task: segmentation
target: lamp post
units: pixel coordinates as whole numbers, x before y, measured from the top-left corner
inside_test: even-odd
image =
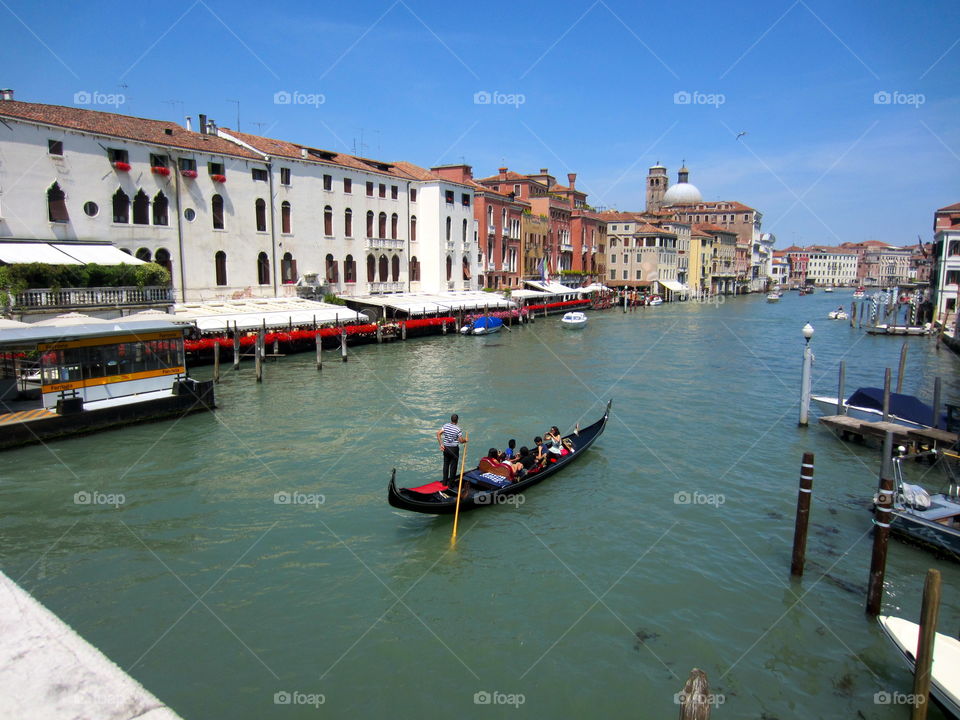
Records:
[[[802,334],[805,339],[805,343],[802,368],[799,425],[804,427],[808,425],[808,418],[811,390],[811,373],[813,358],[813,354],[810,348],[810,341],[814,334],[814,327],[808,322],[802,329]]]

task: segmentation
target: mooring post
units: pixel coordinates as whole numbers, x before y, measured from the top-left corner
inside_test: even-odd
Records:
[[[882,450],[881,467],[879,479],[881,483],[884,477],[892,477],[891,465],[893,454],[893,435],[892,431],[886,431],[884,435]]]
[[[809,342],[813,333],[813,329],[808,322],[804,328],[804,333],[806,342],[803,353],[803,358],[801,383],[800,415],[798,424],[804,427],[808,425],[808,419],[811,389],[811,377],[813,356]],[[809,328],[809,336],[807,334]]]
[[[213,361],[214,365],[213,374],[213,382],[216,384],[220,382],[220,339],[219,337],[215,339],[215,343],[213,347]]]
[[[321,352],[322,346],[322,342],[321,335],[319,329],[317,329],[314,336],[315,340],[316,364],[316,371],[322,371],[322,356]]]
[[[905,340],[902,345],[900,354],[898,372],[896,390],[897,394],[902,392],[908,346]]]
[[[233,341],[233,370],[239,370],[240,364],[240,339],[236,321],[234,322]]]
[[[918,636],[918,646],[916,650],[916,658],[913,687],[914,702],[911,711],[911,720],[925,720],[929,703],[929,695],[933,654],[941,593],[941,575],[937,569],[928,569],[924,586]]]
[[[345,328],[341,328],[341,354],[342,362],[348,362],[347,349],[347,333]]]
[[[850,326],[851,328],[855,327],[855,323],[857,318],[856,306],[856,302],[852,300],[851,304],[850,321]]]
[[[891,368],[885,368],[883,395],[883,413],[882,418],[883,422],[889,421],[890,396],[891,388]]]
[[[404,320],[401,324],[401,339],[402,341],[406,341],[407,337],[407,324]]]
[[[802,577],[805,561],[805,550],[806,546],[814,469],[814,453],[806,452],[803,456],[800,477],[800,484],[798,494],[791,568],[791,576]]]
[[[844,403],[845,369],[845,361],[841,360],[839,366],[838,388],[837,403],[837,415],[844,415],[845,414],[846,407]]]
[[[861,301],[860,308],[859,318],[858,323],[858,328],[862,328],[863,319],[865,312],[865,301]]]
[[[933,404],[933,416],[931,420],[931,426],[934,428],[939,428],[939,420],[941,397],[941,379],[939,376],[934,379]]]
[[[255,349],[255,366],[256,380],[258,383],[262,383],[263,369],[263,360],[264,354],[263,352],[264,336],[262,329],[258,334]]]
[[[446,320],[442,320],[442,334],[445,335],[447,334],[447,327]]]
[[[679,720],[709,720],[711,709],[712,699],[707,676],[703,671],[697,668],[693,668],[683,688],[676,697],[680,705]]]
[[[382,343],[382,327],[379,322],[376,326],[376,340],[378,344]]]
[[[887,475],[881,481],[876,506],[874,524],[874,534],[867,597],[866,612],[870,615],[875,616],[879,613],[882,601],[885,570],[893,494],[893,480]]]

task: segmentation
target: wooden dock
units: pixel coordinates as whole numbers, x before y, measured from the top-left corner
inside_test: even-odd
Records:
[[[862,420],[845,415],[822,416],[819,421],[845,440],[855,438],[862,441],[868,438],[876,438],[882,442],[888,430],[893,434],[893,441],[898,444],[926,448],[942,448],[955,446],[960,438],[957,434],[937,429],[918,429],[892,422],[878,421],[874,422]]]

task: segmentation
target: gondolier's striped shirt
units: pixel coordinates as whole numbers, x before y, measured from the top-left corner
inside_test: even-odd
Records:
[[[442,442],[445,447],[454,447],[458,446],[462,431],[459,426],[453,423],[445,423],[442,428]]]

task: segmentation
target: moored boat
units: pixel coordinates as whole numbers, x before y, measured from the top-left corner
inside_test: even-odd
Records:
[[[460,330],[460,334],[471,335],[482,335],[491,334],[499,331],[503,326],[503,320],[497,317],[491,316],[483,316],[477,318],[469,324],[463,326]]]
[[[854,300],[862,299],[865,298],[866,292],[865,294],[865,289],[862,285],[855,290],[852,296]]]
[[[577,311],[566,313],[561,319],[561,323],[565,328],[576,329],[585,327],[587,321],[587,317],[585,313]]]
[[[780,293],[776,292],[770,292],[766,297],[767,302],[774,303],[779,301],[781,297]]]
[[[842,309],[838,309],[828,313],[828,318],[831,319],[845,320],[849,318],[848,314]]]
[[[652,306],[658,306],[663,304],[663,300],[661,296],[656,294],[649,297],[647,301],[647,305]]]
[[[609,400],[602,418],[590,425],[564,437],[565,444],[569,440],[573,450],[541,469],[527,474],[515,482],[490,473],[481,473],[479,466],[465,473],[463,477],[463,495],[460,500],[460,512],[500,504],[508,501],[509,496],[518,494],[554,475],[581,457],[603,432],[609,417],[612,401]],[[438,481],[411,488],[397,487],[395,468],[393,469],[388,487],[388,502],[392,507],[428,514],[453,514],[457,505],[456,482],[450,490],[443,482]]]
[[[924,403],[915,396],[906,394],[890,393],[889,417],[891,421],[914,428],[925,429],[932,427],[933,411],[932,407]],[[857,419],[875,422],[883,419],[883,388],[862,387],[849,396],[843,403],[844,414]],[[811,395],[811,399],[825,415],[835,415],[837,410],[837,396]],[[937,426],[942,429],[945,427],[945,419],[942,415]]]
[[[930,695],[951,717],[960,718],[960,640],[941,633],[935,633],[930,678]],[[919,625],[903,618],[891,616],[879,616],[878,620],[884,633],[894,643],[906,662],[908,667],[913,670],[918,647]]]

